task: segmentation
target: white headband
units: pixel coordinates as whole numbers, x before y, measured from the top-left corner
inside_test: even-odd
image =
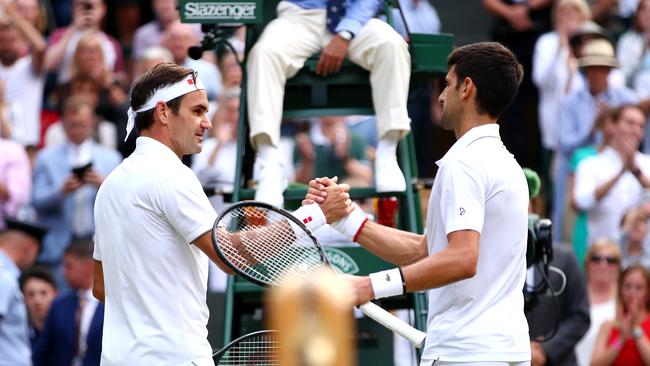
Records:
[[[135,111],[130,107],[127,112],[128,116],[125,141],[130,134],[135,124],[136,114],[154,108],[159,101],[167,102],[176,98],[194,91],[207,89],[195,73],[187,75],[183,80],[171,85],[157,89],[149,100],[145,104]]]

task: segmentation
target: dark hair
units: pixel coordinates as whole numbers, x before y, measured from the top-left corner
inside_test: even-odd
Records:
[[[192,69],[183,67],[172,63],[162,63],[157,65],[136,80],[133,85],[131,92],[131,107],[136,110],[144,105],[153,95],[157,89],[172,85],[186,77],[186,76],[195,72]],[[141,131],[150,127],[153,123],[154,108],[143,112],[137,113],[135,120],[136,127]],[[166,102],[167,105],[175,115],[178,113],[183,96],[178,97]]]
[[[94,248],[94,244],[92,240],[86,239],[75,239],[65,248],[64,255],[72,255],[78,258],[84,259],[88,258],[92,258]]]
[[[645,111],[639,105],[635,104],[623,104],[613,109],[612,112],[611,116],[614,122],[617,124],[621,116],[626,109],[635,109],[639,110],[643,114],[644,118],[647,118]]]
[[[523,67],[519,64],[515,55],[507,48],[497,42],[480,42],[463,46],[454,50],[448,58],[448,68],[455,66],[455,73],[457,77],[457,88],[466,77],[470,78],[477,88],[476,102],[478,112],[487,114],[491,117],[495,118],[499,117],[512,101],[516,94],[523,77]]]
[[[57,287],[56,282],[52,273],[47,267],[36,265],[25,271],[21,276],[19,282],[21,291],[24,291],[24,287],[27,281],[33,278],[42,280],[52,286],[56,291]]]

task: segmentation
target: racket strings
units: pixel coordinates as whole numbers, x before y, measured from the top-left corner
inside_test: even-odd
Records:
[[[275,336],[266,334],[251,337],[238,342],[225,352],[218,361],[217,365],[248,365],[265,366],[263,365],[273,366],[280,365],[278,353],[279,349],[279,344]]]
[[[282,281],[284,275],[290,268],[304,278],[316,278],[317,271],[322,265],[322,259],[321,254],[310,236],[299,226],[289,220],[283,215],[275,211],[258,207],[242,206],[232,210],[222,217],[218,225],[222,235],[217,235],[217,245],[230,262],[243,272],[255,279],[269,285],[279,285]]]

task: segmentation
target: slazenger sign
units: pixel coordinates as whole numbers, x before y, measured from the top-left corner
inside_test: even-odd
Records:
[[[261,21],[258,17],[258,3],[255,1],[234,1],[222,2],[212,1],[208,2],[196,1],[182,1],[180,5],[182,22],[198,22],[209,23],[228,22],[251,23],[256,23]]]

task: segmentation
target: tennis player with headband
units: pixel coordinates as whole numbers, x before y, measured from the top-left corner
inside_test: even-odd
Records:
[[[487,42],[467,45],[457,49],[449,56],[446,86],[439,99],[442,106],[441,126],[454,131],[457,141],[437,164],[439,167],[429,201],[425,236],[389,228],[368,221],[360,208],[332,226],[376,255],[400,267],[362,277],[349,277],[356,291],[356,303],[360,304],[373,299],[399,295],[408,292],[430,290],[426,342],[420,365],[488,366],[530,365],[531,355],[527,323],[524,314],[523,289],[526,271],[528,190],[523,171],[501,141],[497,119],[515,97],[524,72],[513,53],[498,43]],[[319,190],[333,185],[327,178],[310,181],[310,189],[304,203],[324,203],[334,198]]]
[[[206,327],[209,315],[206,303],[208,260],[212,260],[224,271],[231,272],[219,259],[212,246],[210,233],[217,216],[194,173],[180,161],[182,156],[200,152],[204,133],[212,125],[207,117],[208,101],[204,86],[197,74],[191,69],[168,63],[158,65],[134,82],[132,89],[127,136],[135,126],[140,132],[134,153],[123,161],[106,179],[98,193],[95,205],[94,295],[106,304],[102,349],[102,365],[213,365]],[[319,209],[317,205],[305,206],[294,214],[301,220],[313,223],[335,221],[343,216],[329,216],[329,211],[346,213],[351,210],[346,186],[328,192],[339,198],[336,206]]]

